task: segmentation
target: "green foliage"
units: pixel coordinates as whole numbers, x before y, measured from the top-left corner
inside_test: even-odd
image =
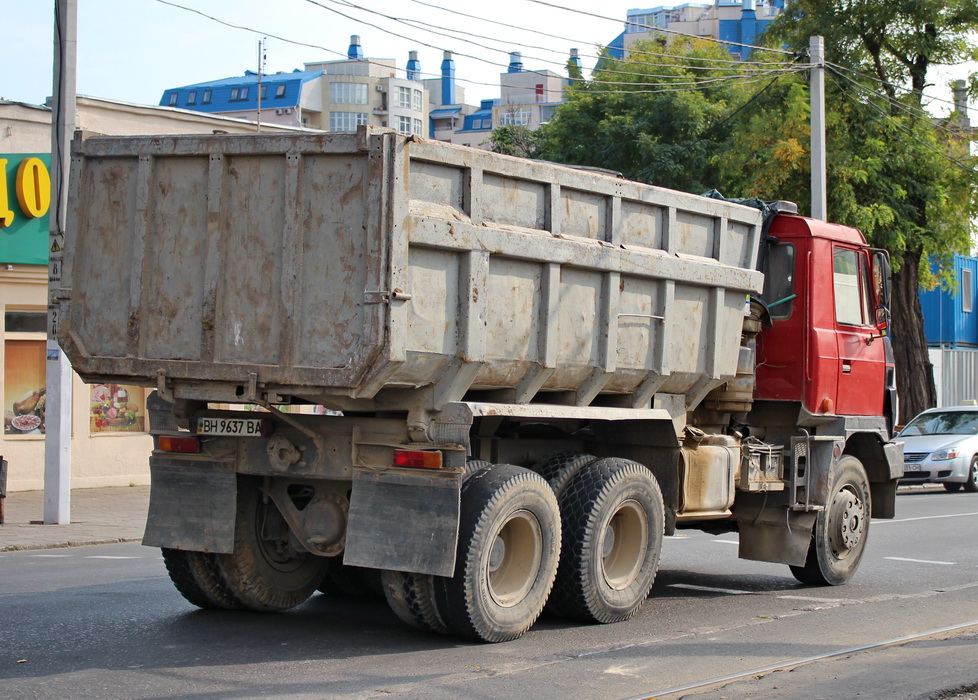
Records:
[[[536,157],[539,150],[539,134],[522,125],[503,125],[493,130],[490,137],[489,144],[490,148],[493,152],[522,157]]]
[[[710,143],[730,137],[730,131],[723,119],[752,94],[742,82],[730,78],[742,75],[740,66],[730,62],[731,55],[719,45],[684,36],[669,43],[667,53],[660,42],[640,42],[634,46],[627,62],[605,57],[590,81],[578,81],[569,89],[570,99],[556,110],[554,119],[540,130],[541,157],[570,164],[598,166],[622,172],[628,178],[679,189],[698,192],[714,187],[717,183],[711,159]],[[687,89],[695,83],[703,89]]]

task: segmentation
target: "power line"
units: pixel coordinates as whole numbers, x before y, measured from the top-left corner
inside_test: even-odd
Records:
[[[526,1],[561,10],[592,17],[608,21],[619,22],[622,20],[598,14],[559,5],[541,0],[528,0]],[[713,37],[694,37],[696,38],[730,46],[737,46],[776,53],[780,53],[794,56],[795,52],[781,49],[767,48],[754,45],[711,38]],[[689,37],[690,35],[677,31],[649,26],[642,23],[629,21],[627,24],[644,28],[654,32],[658,32],[680,36]]]
[[[564,41],[574,44],[585,45],[590,44],[591,40],[575,39],[562,36],[498,21],[430,3],[423,0],[409,0],[417,4],[467,18],[496,25],[510,29],[514,29]],[[735,68],[731,66],[729,70],[747,71],[753,69],[742,66],[780,65],[784,62],[766,62],[732,59],[678,56],[674,54],[648,51],[631,48],[628,54],[651,56],[667,58],[681,58],[685,61],[696,61],[716,63],[734,64],[741,67]],[[663,64],[657,64],[667,67],[681,67],[693,70],[715,70],[716,66],[706,66]],[[591,54],[583,54],[582,58],[603,59],[607,56]],[[621,63],[645,65],[639,62],[629,61],[617,61]],[[543,47],[532,47],[550,51],[557,52]],[[514,45],[527,46],[516,42],[510,42]]]
[[[892,115],[874,102],[864,102],[853,99],[843,88],[842,93],[850,102],[861,107],[869,107],[882,116],[894,128],[902,132],[913,141],[922,147],[935,153],[954,165],[967,172],[974,173],[975,168],[953,157],[941,149],[922,140],[908,128],[894,119]],[[827,74],[839,84],[837,76],[845,78],[834,71]]]
[[[930,100],[941,102],[957,107],[955,102],[929,95],[920,91],[919,92],[881,79],[877,77],[837,64],[826,62],[826,65],[844,71],[851,73],[889,87],[905,92],[918,94]]]

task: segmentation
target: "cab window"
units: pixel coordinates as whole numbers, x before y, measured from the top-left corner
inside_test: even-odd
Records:
[[[784,320],[790,317],[793,309],[794,291],[795,247],[792,243],[778,243],[770,246],[768,250],[763,293],[763,299],[767,304],[770,316],[775,320]]]
[[[836,248],[834,252],[833,282],[835,297],[836,319],[839,324],[870,326],[870,310],[867,275],[864,256],[860,255],[858,251],[840,248]]]

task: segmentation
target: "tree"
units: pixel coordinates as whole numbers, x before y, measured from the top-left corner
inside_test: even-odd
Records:
[[[496,128],[492,131],[489,142],[490,148],[493,152],[516,156],[532,158],[536,156],[539,150],[539,140],[537,132],[531,130],[527,127],[522,125],[508,124]]]
[[[954,120],[936,120],[924,110],[924,89],[929,86],[933,66],[978,59],[978,47],[971,38],[978,27],[978,5],[972,0],[849,0],[843,4],[831,0],[794,0],[768,33],[771,41],[799,49],[807,47],[809,35],[824,35],[827,57],[844,69],[831,69],[836,86],[834,110],[841,126],[830,138],[829,212],[832,219],[859,227],[874,245],[888,249],[894,262],[893,336],[903,421],[935,403],[936,397],[918,294],[920,284],[934,285],[930,261],[970,250],[973,218],[978,214],[978,181],[968,145],[970,135],[954,129]]]
[[[731,55],[720,45],[685,36],[668,42],[640,42],[633,46],[628,59],[620,62],[605,55],[590,81],[576,81],[568,88],[569,100],[556,110],[554,120],[540,129],[540,157],[569,164],[595,166],[616,170],[631,179],[699,193],[716,185],[710,158],[712,151],[709,143],[724,139],[730,132],[722,120],[751,94],[740,66],[731,61]]]

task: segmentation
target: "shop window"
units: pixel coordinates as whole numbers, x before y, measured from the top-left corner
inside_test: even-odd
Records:
[[[120,384],[96,384],[90,386],[90,433],[146,432],[147,428],[145,408],[145,389],[137,386]]]
[[[9,435],[43,435],[45,428],[46,389],[45,339],[46,314],[42,312],[6,311],[4,317],[4,434]]]

